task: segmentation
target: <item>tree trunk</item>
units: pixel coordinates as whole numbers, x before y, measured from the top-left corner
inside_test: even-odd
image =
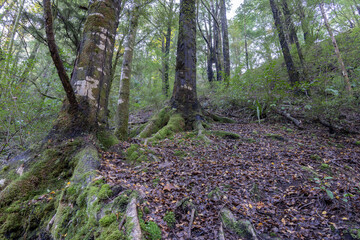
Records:
[[[70,110],[74,111],[78,110],[78,105],[74,91],[70,83],[70,81],[65,69],[62,61],[59,54],[55,40],[53,28],[53,21],[51,5],[50,0],[43,0],[44,11],[45,19],[45,27],[48,47],[55,66],[56,68],[63,87],[65,91],[68,101],[70,105]]]
[[[302,51],[297,35],[295,27],[292,20],[290,11],[287,4],[287,0],[282,0],[283,9],[285,18],[285,22],[287,22],[287,26],[288,24],[290,34],[290,38],[296,46],[300,62],[302,70],[303,77],[301,78],[306,79],[306,69],[304,57]]]
[[[193,128],[192,124],[196,117],[196,114],[199,110],[199,106],[196,89],[196,11],[196,7],[195,6],[196,0],[181,0],[180,6],[179,27],[178,43],[177,48],[176,69],[175,80],[172,98],[171,99],[171,107],[177,109],[177,112],[181,113],[186,123],[186,128]]]
[[[244,38],[245,42],[244,40],[245,53],[245,57],[246,67],[248,71],[249,69],[249,55],[248,51],[247,34],[247,28],[246,17],[246,13],[244,13],[244,20],[243,18],[244,24]],[[245,4],[245,1],[244,2]]]
[[[282,23],[280,18],[280,14],[278,9],[274,1],[275,0],[270,0],[270,5],[272,10],[273,16],[278,34],[281,47],[288,73],[289,77],[290,84],[293,86],[295,83],[299,82],[299,74],[294,65],[294,63],[286,40]]]
[[[343,61],[338,47],[337,42],[330,27],[324,8],[324,3],[320,3],[319,5],[325,24],[326,27],[332,41],[337,58],[341,69],[344,80],[345,88],[349,95],[350,94],[351,96],[352,93],[351,86],[347,71],[346,69]]]
[[[85,104],[82,108],[87,112],[87,124],[90,128],[98,125],[107,126],[108,106],[108,99],[111,77],[112,59],[114,48],[116,30],[118,25],[121,0],[110,0],[94,1],[90,1],[87,19],[84,25],[83,35],[71,79],[71,82],[75,90],[77,97],[82,99]]]
[[[230,57],[229,44],[228,31],[228,27],[226,13],[226,5],[225,0],[221,0],[220,5],[221,3],[220,9],[221,17],[222,31],[223,47],[224,67],[224,73],[225,73],[224,77],[225,81],[229,81],[230,75]]]
[[[129,108],[130,86],[131,72],[133,56],[133,49],[135,45],[136,34],[138,25],[139,13],[139,6],[137,5],[132,9],[129,26],[129,31],[126,38],[125,43],[125,49],[122,66],[118,101],[117,108],[117,128],[115,134],[119,139],[124,140],[128,137],[128,130]]]
[[[213,19],[214,23],[213,24],[214,42],[213,46],[214,50],[214,60],[216,68],[216,80],[218,81],[222,81],[222,73],[221,54],[220,47],[221,49],[220,35],[220,31],[217,19],[218,13],[217,15],[218,10],[216,9],[214,5],[213,0],[211,0],[211,6]]]
[[[306,17],[304,8],[302,4],[303,1],[299,0],[297,0],[297,4],[299,11],[298,11],[300,19],[301,25],[301,26],[303,33],[304,40],[306,44],[310,44],[310,41],[312,38],[310,34],[309,25],[307,20]]]
[[[173,11],[174,4],[174,0],[171,0],[170,3],[169,9],[167,26],[167,30],[165,38],[165,47],[164,66],[164,73],[163,92],[166,97],[170,96],[169,95],[169,66],[170,48],[171,38],[172,24],[174,12]]]

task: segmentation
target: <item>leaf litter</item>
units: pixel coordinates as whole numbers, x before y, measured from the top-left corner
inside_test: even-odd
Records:
[[[145,221],[154,221],[161,227],[163,239],[186,239],[191,217],[190,211],[179,211],[176,204],[185,199],[191,199],[197,210],[192,224],[191,239],[218,239],[221,220],[219,213],[222,208],[226,207],[232,211],[238,219],[247,219],[252,223],[260,239],[265,239],[269,236],[284,239],[351,239],[351,235],[347,233],[349,229],[360,228],[360,180],[359,171],[360,147],[357,143],[359,136],[331,136],[322,128],[312,126],[305,130],[290,129],[288,125],[260,124],[213,124],[212,129],[238,133],[242,137],[236,140],[210,136],[212,143],[206,144],[187,133],[180,133],[171,138],[147,145],[141,145],[141,148],[153,153],[159,161],[145,162],[137,166],[129,164],[122,155],[103,151],[103,161],[100,173],[110,185],[120,185],[125,188],[139,191],[144,199],[140,207],[150,209],[143,217]],[[166,212],[175,212],[176,222],[171,229],[164,220]],[[240,239],[229,231],[225,231],[225,239]],[[125,152],[132,142],[122,142],[121,146]]]

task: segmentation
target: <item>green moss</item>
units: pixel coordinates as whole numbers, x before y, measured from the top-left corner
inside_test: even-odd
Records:
[[[106,184],[102,185],[98,194],[99,199],[102,200],[109,199],[107,198],[111,197],[113,192],[112,191],[110,185]]]
[[[119,144],[120,142],[116,137],[116,136],[109,131],[105,130],[101,130],[103,131],[98,131],[96,135],[98,140],[99,140],[101,147],[106,150],[115,145]]]
[[[151,221],[150,221],[146,223],[145,228],[146,235],[148,236],[148,239],[153,240],[160,240],[161,238],[161,231],[157,224],[155,222]]]
[[[1,170],[1,172],[5,172],[9,170],[10,166],[8,165],[4,166]]]
[[[213,135],[221,137],[225,139],[240,139],[240,135],[239,135],[235,133],[224,131],[211,131],[206,133],[210,134],[214,134]]]
[[[316,154],[314,154],[310,156],[311,159],[319,161],[321,160],[321,157]]]
[[[320,168],[323,170],[329,170],[330,168],[331,167],[327,164],[324,163],[320,165]]]
[[[157,132],[169,122],[170,118],[170,117],[173,113],[174,112],[167,107],[160,110],[160,112],[154,116],[146,126],[139,136],[141,138],[147,138],[151,136],[153,134]]]
[[[103,218],[102,217],[99,221],[100,226],[105,227],[109,226],[111,224],[115,221],[116,221],[116,215],[113,213],[109,215],[105,215]]]
[[[136,162],[136,161],[139,157],[139,153],[137,152],[133,152],[129,157],[128,155],[128,160],[131,162]]]
[[[131,144],[130,146],[126,151],[127,156],[130,156],[132,153],[137,152],[140,147],[138,144]]]
[[[165,214],[163,219],[167,224],[169,228],[173,228],[176,222],[175,216],[174,212],[170,211],[167,211]]]
[[[355,143],[353,143],[357,146],[360,146],[360,141],[355,141]]]
[[[147,162],[148,160],[147,156],[145,155],[141,155],[137,160],[138,163]]]
[[[151,141],[156,140],[160,140],[173,135],[174,133],[179,132],[184,130],[185,125],[185,121],[183,117],[179,114],[172,114],[167,124],[167,125],[162,128],[150,139],[149,140]]]

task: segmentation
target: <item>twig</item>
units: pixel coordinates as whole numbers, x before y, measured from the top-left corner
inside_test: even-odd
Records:
[[[194,219],[195,212],[195,208],[192,208],[191,212],[191,216],[188,232],[188,239],[191,239],[191,231]]]

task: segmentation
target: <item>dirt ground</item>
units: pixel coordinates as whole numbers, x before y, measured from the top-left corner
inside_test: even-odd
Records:
[[[353,239],[360,227],[360,135],[332,135],[323,127],[314,125],[305,126],[305,130],[298,130],[291,124],[250,123],[246,124],[223,124],[215,123],[211,125],[212,130],[222,130],[240,134],[240,139],[224,138],[209,134],[212,143],[206,144],[191,133],[180,133],[168,139],[140,146],[145,152],[156,157],[158,161],[143,162],[139,165],[130,165],[120,153],[104,152],[101,173],[111,185],[120,185],[128,189],[138,190],[143,196],[143,201],[139,207],[143,208],[147,207],[150,211],[143,216],[145,221],[153,220],[161,227],[163,239],[187,239],[191,212],[182,211],[176,208],[176,204],[184,198],[189,198],[197,208],[191,232],[191,239],[217,239],[221,220],[218,212],[225,207],[231,210],[238,219],[248,219],[253,225],[260,239],[346,239]],[[176,223],[171,229],[163,219],[167,212],[175,212]],[[232,231],[225,231],[225,239],[240,239]],[[140,143],[133,139],[132,142],[122,142],[124,153],[131,143]]]

